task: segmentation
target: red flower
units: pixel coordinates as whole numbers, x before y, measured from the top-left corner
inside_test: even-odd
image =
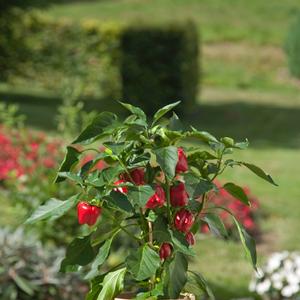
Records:
[[[160,207],[164,205],[165,201],[165,193],[163,188],[159,185],[157,185],[155,190],[155,194],[154,195],[150,197],[146,204],[146,208],[153,209],[157,207]]]
[[[193,214],[189,211],[185,209],[182,209],[175,214],[174,222],[175,228],[179,231],[184,232],[188,232],[192,226],[194,222],[194,218]]]
[[[118,187],[113,189],[114,191],[119,192],[125,194],[129,193],[128,192],[128,188],[124,186],[120,187]],[[122,180],[119,180],[115,182],[114,183],[115,186],[117,186],[121,184],[126,183],[125,181],[121,179]]]
[[[171,187],[170,192],[170,201],[172,206],[177,207],[186,206],[188,202],[188,194],[185,189],[185,186],[183,182],[178,183],[180,184]]]
[[[187,241],[189,245],[194,245],[195,243],[195,238],[192,232],[187,232],[185,236]]]
[[[52,158],[48,157],[50,158],[45,158],[43,161],[44,166],[47,168],[54,168],[55,166],[55,162]]]
[[[163,243],[161,246],[159,251],[160,259],[163,260],[167,258],[171,255],[172,251],[172,245],[168,243]]]
[[[101,213],[101,208],[96,206],[93,206],[85,202],[79,202],[77,206],[77,212],[78,220],[79,224],[87,224],[90,226],[94,225],[96,222],[98,218]]]
[[[182,148],[178,148],[178,161],[176,167],[176,172],[178,173],[182,172],[186,172],[188,169],[188,164],[186,156],[184,150]]]

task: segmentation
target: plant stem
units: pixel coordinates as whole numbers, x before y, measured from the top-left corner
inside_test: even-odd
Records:
[[[170,225],[172,222],[171,210],[170,199],[170,184],[169,180],[166,175],[166,191],[167,205],[168,219]]]
[[[153,246],[153,233],[152,222],[150,221],[148,221],[148,232],[149,244],[152,249]],[[154,275],[150,278],[149,285],[149,290],[152,290],[153,289],[155,285],[156,275]]]

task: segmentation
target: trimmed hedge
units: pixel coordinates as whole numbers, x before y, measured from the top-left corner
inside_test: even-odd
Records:
[[[20,22],[10,25],[15,26],[22,25],[22,52],[18,51],[15,56],[10,56],[6,76],[6,80],[16,86],[55,91],[58,95],[62,95],[65,89],[80,84],[80,97],[85,98],[107,100],[111,101],[115,99],[139,104],[149,113],[165,104],[178,100],[182,100],[187,108],[192,106],[196,99],[198,78],[198,37],[195,27],[192,23],[183,23],[175,26],[167,25],[150,25],[140,28],[112,23],[102,23],[92,20],[77,22],[66,20],[54,20],[37,13],[28,13],[20,16]],[[99,111],[103,108],[99,106]]]
[[[289,69],[291,74],[296,77],[300,79],[300,14],[298,14],[298,15],[291,25],[288,33],[285,45],[285,51],[287,55]]]
[[[147,26],[133,26],[126,29],[122,35],[122,54],[121,75],[123,86],[123,99],[143,107],[148,114],[152,114],[163,105],[169,102],[180,100],[184,102],[184,107],[188,112],[196,101],[198,82],[198,36],[195,25],[190,22],[179,24],[172,24],[161,26],[145,25]]]

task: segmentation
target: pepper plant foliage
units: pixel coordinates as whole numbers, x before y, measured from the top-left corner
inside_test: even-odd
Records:
[[[123,291],[134,291],[137,299],[177,298],[188,286],[189,292],[197,294],[201,288],[209,297],[213,296],[202,275],[188,270],[188,262],[195,254],[193,250],[195,235],[204,221],[212,231],[225,238],[227,234],[225,227],[217,213],[221,208],[231,213],[226,207],[217,207],[210,203],[206,196],[209,191],[222,188],[244,203],[250,205],[248,197],[238,185],[229,182],[218,188],[212,181],[228,167],[243,166],[270,183],[276,185],[271,177],[260,168],[250,163],[226,158],[235,149],[246,149],[249,141],[235,142],[232,138],[224,137],[219,140],[207,132],[198,130],[192,127],[188,130],[182,129],[180,121],[174,112],[170,119],[164,118],[179,102],[165,106],[157,111],[150,122],[140,108],[125,103],[121,103],[132,114],[121,122],[115,114],[108,112],[102,112],[85,128],[67,149],[67,153],[56,178],[56,182],[61,182],[67,179],[78,186],[78,193],[67,200],[50,199],[47,203],[38,208],[26,222],[33,223],[42,220],[59,218],[77,206],[79,224],[87,224],[88,234],[74,239],[67,249],[66,256],[61,265],[61,272],[78,270],[82,266],[91,265],[86,277],[91,281],[91,290],[87,296],[88,300],[112,299]],[[109,270],[103,266],[110,253],[110,247],[120,232],[124,232],[133,242],[135,246],[128,250],[128,255],[121,264]],[[256,257],[255,242],[232,214],[233,221],[238,229],[242,244],[254,267],[256,267]],[[95,158],[78,169],[80,158],[87,150],[96,152]],[[94,167],[102,159],[108,166],[100,171]],[[100,228],[105,225],[106,231],[104,235]],[[186,144],[198,145],[186,148]],[[108,229],[106,220],[110,220]]]

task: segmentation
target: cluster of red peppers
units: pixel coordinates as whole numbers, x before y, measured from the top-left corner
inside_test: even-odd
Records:
[[[185,188],[184,182],[180,181],[170,187],[170,203],[173,207],[180,208],[176,213],[174,217],[173,224],[176,229],[184,234],[189,245],[194,245],[195,241],[195,238],[193,234],[190,230],[194,222],[194,216],[188,209],[184,208],[188,203],[189,196]],[[90,226],[94,225],[101,213],[101,208],[97,206],[91,205],[85,202],[80,202],[77,207],[78,218],[79,224],[87,224]],[[145,173],[143,168],[137,168],[130,171],[130,174],[121,174],[121,179],[115,182],[116,187],[114,190],[118,192],[126,194],[128,191],[127,187],[118,185],[128,182],[134,183],[136,185],[145,185]],[[166,197],[165,192],[162,186],[157,184],[155,188],[155,194],[148,199],[145,208],[148,209],[154,209],[158,207],[162,207],[166,202]],[[188,171],[188,165],[187,158],[182,148],[178,148],[178,159],[176,167],[176,174]],[[170,256],[172,252],[172,245],[168,243],[163,243],[161,246],[159,251],[160,257],[163,260]]]

